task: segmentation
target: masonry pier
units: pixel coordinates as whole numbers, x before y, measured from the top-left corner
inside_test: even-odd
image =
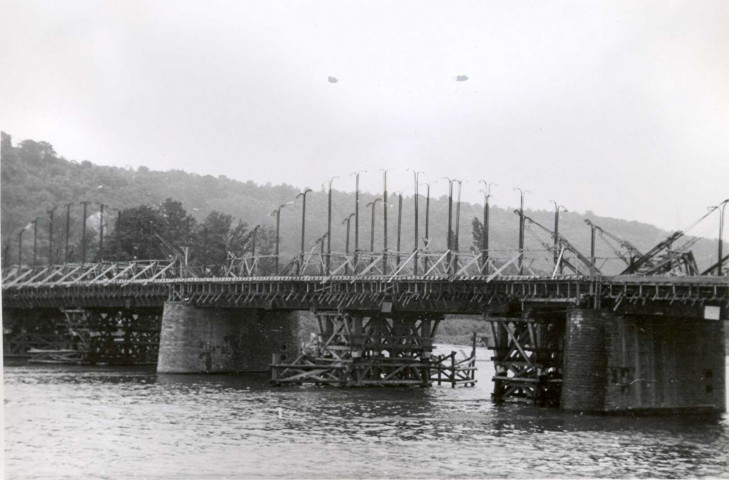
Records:
[[[616,313],[611,309],[578,308],[526,309],[519,317],[487,317],[492,327],[495,372],[493,397],[497,401],[524,399],[536,405],[559,406],[562,410],[604,413],[721,412],[725,411],[725,350],[724,323],[712,306],[684,310],[680,316],[644,311]]]
[[[725,376],[724,321],[703,318],[677,317],[658,315],[617,315],[612,312],[584,309],[571,309],[567,315],[561,408],[573,411],[656,413],[662,411],[725,411]]]
[[[268,371],[272,351],[284,356],[296,354],[299,342],[297,313],[290,311],[268,311],[253,309],[202,307],[181,302],[166,302],[164,306],[157,371],[161,373],[227,373]]]

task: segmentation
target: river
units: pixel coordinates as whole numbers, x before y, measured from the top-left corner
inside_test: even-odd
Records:
[[[334,478],[615,477],[646,477],[729,476],[729,417],[615,417],[572,414],[550,409],[511,404],[496,406],[490,401],[493,367],[489,361],[478,361],[478,385],[474,388],[344,389],[311,386],[270,387],[267,375],[157,375],[152,367],[4,366],[5,478]],[[489,358],[488,350],[478,349],[479,358]],[[442,347],[436,353],[449,353],[450,347]]]

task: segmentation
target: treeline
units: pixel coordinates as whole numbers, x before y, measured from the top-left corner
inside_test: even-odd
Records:
[[[260,185],[232,180],[224,176],[196,175],[176,170],[161,172],[141,167],[136,169],[101,166],[64,159],[46,142],[26,140],[14,145],[10,136],[3,133],[0,151],[0,166],[2,181],[2,229],[4,262],[14,263],[17,256],[18,239],[22,235],[24,260],[29,261],[32,254],[34,220],[38,218],[38,255],[47,258],[50,230],[54,237],[53,260],[61,259],[66,245],[59,241],[65,237],[67,204],[72,203],[69,223],[69,248],[76,259],[80,255],[83,229],[82,201],[89,202],[86,215],[88,256],[97,252],[100,205],[104,203],[109,239],[104,246],[104,255],[119,255],[131,258],[142,254],[156,257],[165,253],[157,235],[169,243],[189,245],[202,262],[222,254],[209,245],[227,243],[234,251],[243,248],[235,240],[260,225],[259,232],[269,241],[276,221],[271,211],[285,204],[280,216],[281,250],[284,261],[300,251],[302,201],[296,198],[299,189],[286,185]],[[611,232],[629,240],[646,252],[670,233],[646,224],[571,212],[561,214],[560,232],[585,253],[590,250],[590,230],[584,223],[586,217]],[[138,216],[157,225],[161,218],[167,221],[166,201],[183,201],[179,206],[189,218],[190,227],[155,227],[154,233],[137,219],[134,227],[146,232],[141,238],[115,240],[113,232],[120,210],[123,224]],[[512,210],[494,205],[490,210],[490,247],[495,250],[515,249],[518,241],[518,218]],[[318,189],[307,196],[306,246],[310,248],[314,240],[327,231],[327,193]],[[332,250],[340,252],[345,249],[346,225],[341,222],[355,209],[354,194],[335,190],[333,194],[332,229]],[[445,249],[448,212],[447,197],[441,196],[430,200],[429,242],[431,250]],[[463,203],[461,209],[459,247],[467,251],[472,243],[473,219],[482,216],[482,205]],[[360,195],[359,247],[366,250],[370,248],[370,209],[365,206],[378,196],[365,192]],[[403,198],[401,237],[401,250],[412,250],[414,234],[412,196]],[[715,262],[716,242],[701,239],[692,247],[701,268]],[[393,195],[389,200],[388,228],[390,249],[395,249],[397,226],[397,198]],[[375,250],[381,249],[383,240],[382,202],[376,209]],[[528,215],[544,225],[551,226],[553,211],[527,210]],[[418,238],[425,240],[424,198],[421,198]],[[208,219],[212,213],[230,217],[229,229],[224,233],[219,220]],[[604,242],[597,242],[597,256],[607,257],[615,255]],[[525,248],[543,248],[535,235],[527,234]],[[125,210],[147,208],[136,212],[125,221]],[[206,223],[210,255],[204,253]],[[55,208],[52,226],[48,211]],[[351,242],[354,245],[354,226],[352,221]]]

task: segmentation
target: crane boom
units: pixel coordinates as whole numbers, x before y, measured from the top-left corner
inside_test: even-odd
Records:
[[[598,268],[564,237],[559,233],[556,238],[561,246],[562,244],[564,248],[572,253],[591,271],[598,275],[602,274]],[[537,226],[549,234],[553,238],[555,238],[555,233],[551,230],[528,216],[524,215],[524,219]],[[519,214],[519,210],[514,212]]]

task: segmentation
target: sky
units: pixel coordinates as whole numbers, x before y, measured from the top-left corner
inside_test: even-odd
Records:
[[[570,210],[651,223],[666,229],[683,228],[729,195],[729,2],[558,1],[305,1],[168,1],[0,1],[0,128],[18,141],[26,138],[49,141],[66,158],[106,165],[175,169],[241,180],[319,189],[332,177],[334,189],[354,190],[353,171],[362,171],[361,187],[372,192],[382,191],[382,168],[388,168],[388,190],[413,193],[413,169],[421,171],[420,182],[430,182],[434,197],[448,193],[444,176],[463,180],[463,200],[477,202],[482,199],[480,179],[493,183],[492,203],[502,206],[518,206],[518,187],[528,190],[526,207],[551,210],[553,199]]]

